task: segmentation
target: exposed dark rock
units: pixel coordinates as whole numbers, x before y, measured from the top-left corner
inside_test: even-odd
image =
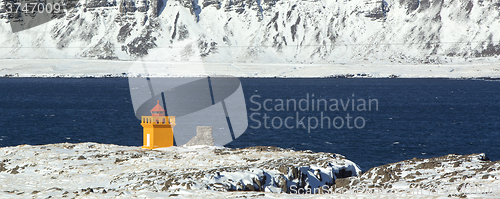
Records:
[[[296,21],[294,25],[291,26],[291,29],[292,41],[295,41],[295,36],[297,33],[297,27],[299,24],[301,20],[300,16],[299,16]]]
[[[8,170],[4,167],[5,165],[5,164],[0,162],[0,172],[1,172]]]
[[[263,187],[265,183],[265,174],[263,178],[258,178],[260,177],[254,178],[252,179],[254,184],[257,186],[257,189],[255,190],[260,191],[264,191],[264,187]]]
[[[221,7],[221,2],[218,0],[205,0],[202,5],[204,9],[205,8],[209,6],[212,6],[218,8],[216,9],[220,9]]]
[[[483,154],[461,155],[451,154],[449,155],[426,159],[420,159],[416,158],[372,168],[364,173],[359,177],[345,178],[336,180],[336,187],[341,187],[353,190],[365,188],[378,188],[383,189],[391,188],[393,183],[398,183],[401,189],[401,183],[406,183],[409,189],[414,189],[418,188],[423,190],[432,191],[439,191],[437,186],[443,186],[439,189],[449,189],[461,181],[466,181],[471,182],[470,179],[481,180],[487,180],[491,178],[499,178],[495,175],[492,175],[500,161],[494,162],[483,160],[488,158]],[[468,186],[473,186],[466,183],[462,183],[455,189],[460,192]],[[355,184],[352,179],[358,180]],[[407,173],[403,177],[403,171]],[[444,184],[441,182],[450,182]],[[476,182],[479,184],[482,182]]]
[[[284,174],[287,175],[288,173],[288,167],[282,166],[281,165],[278,169],[278,171],[279,171]]]
[[[251,146],[253,147],[248,147],[244,148],[244,149],[260,151],[271,151],[269,152],[276,151],[289,151],[289,150],[278,147],[272,146]]]
[[[419,13],[424,11],[430,7],[430,5],[431,5],[429,0],[421,0],[419,4],[418,13],[419,11]]]
[[[82,53],[81,57],[91,57],[99,59],[109,60],[118,59],[114,52],[114,44],[108,41],[104,42],[102,39],[101,42],[92,48]]]
[[[217,53],[217,43],[215,42],[211,42],[210,44],[205,41],[204,41],[200,39],[198,42],[198,47],[200,50],[200,55],[201,57],[205,57],[211,54],[212,53]]]
[[[176,17],[174,21],[174,27],[173,32],[171,38],[172,39],[174,39],[176,37],[177,31],[177,24],[179,17],[179,11],[176,15]]]
[[[145,30],[145,33],[140,36],[135,38],[134,40],[127,44],[126,48],[125,49],[128,53],[137,57],[142,57],[148,54],[148,50],[157,47],[156,41],[156,37],[152,36],[153,31],[150,28],[149,30]]]
[[[130,0],[124,0],[125,12],[135,12],[137,9],[134,1]]]
[[[351,179],[349,178],[339,178],[335,180],[335,188],[349,188],[350,182],[351,184]]]
[[[245,189],[246,187],[245,191],[255,191],[255,188],[253,184],[246,184]]]
[[[437,167],[440,167],[441,165],[441,163],[437,162],[425,162],[423,163],[422,163],[416,166],[415,168],[418,169],[433,169]]]
[[[115,163],[118,163],[123,162],[128,160],[129,159],[124,159],[116,158]]]
[[[116,6],[117,3],[116,0],[108,0],[110,1],[104,0],[88,0],[85,5],[87,9],[88,8],[105,7],[109,7]]]
[[[350,170],[342,169],[340,169],[338,174],[337,172],[335,175],[337,178],[344,178],[352,176],[353,174]]]
[[[18,174],[19,172],[17,171],[21,168],[18,166],[16,166],[16,167],[10,170],[10,174]]]
[[[280,175],[278,178],[278,182],[277,187],[282,189],[283,192],[287,193],[288,191],[288,187],[289,187],[287,183],[287,180],[284,175]]]
[[[160,190],[165,191],[166,191],[173,185],[174,179],[171,178],[167,180],[164,184],[163,188]]]
[[[185,40],[183,39],[189,38],[189,32],[186,25],[182,24],[180,25],[179,26],[178,31],[179,35],[178,39],[181,40]]]
[[[372,18],[373,20],[380,19],[384,19],[386,16],[387,12],[389,12],[390,11],[388,3],[386,1],[382,0],[383,1],[377,1],[377,2],[376,6],[366,12],[365,17]]]
[[[405,6],[407,10],[407,14],[408,14],[418,9],[419,7],[420,1],[410,0],[400,0],[399,3],[404,6]]]
[[[135,21],[133,24],[127,23],[123,26],[121,27],[117,36],[117,41],[121,43],[125,42],[125,41],[131,34],[131,32],[133,28],[136,24]]]

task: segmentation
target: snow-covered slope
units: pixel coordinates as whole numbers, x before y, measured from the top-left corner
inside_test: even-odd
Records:
[[[339,154],[325,153],[313,153],[309,151],[295,151],[273,147],[251,147],[243,149],[234,149],[207,146],[173,147],[151,150],[132,147],[93,143],[62,143],[36,146],[25,145],[0,148],[0,198],[74,198],[115,198],[119,197],[162,198],[173,196],[184,198],[243,198],[252,197],[275,198],[329,198],[333,197],[350,198],[442,198],[448,196],[461,197],[496,198],[500,197],[500,162],[489,161],[484,154],[462,155],[449,155],[428,159],[412,159],[373,168],[362,174],[359,167]]]
[[[466,63],[477,59],[492,63],[498,62],[500,51],[500,4],[496,1],[470,0],[383,0],[344,0],[340,1],[322,0],[305,1],[297,0],[197,0],[193,1],[177,0],[80,0],[79,4],[62,17],[24,31],[13,33],[5,9],[1,11],[0,27],[1,59],[35,58],[40,59],[105,59],[136,60],[140,58],[156,60],[157,56],[147,56],[152,49],[163,49],[162,60],[183,61],[197,60],[201,57],[205,62],[310,63],[370,63],[375,62],[392,63]]]
[[[416,158],[373,168],[364,173],[359,177],[355,177],[340,179],[336,182],[336,187],[343,190],[343,192],[353,192],[357,190],[369,191],[377,193],[387,193],[397,195],[404,198],[408,196],[417,195],[427,195],[431,197],[443,196],[465,198],[463,197],[482,198],[498,198],[500,195],[500,161],[492,162],[483,154],[461,155],[451,154],[449,155],[426,159],[420,159]]]
[[[0,198],[10,198],[15,197],[24,198],[33,197],[46,198],[51,196],[56,198],[82,196],[104,198],[126,195],[144,198],[163,197],[180,194],[186,196],[193,195],[237,196],[238,192],[230,194],[223,192],[232,191],[257,191],[268,194],[290,192],[290,187],[303,188],[311,187],[315,188],[325,185],[331,187],[336,179],[361,175],[361,170],[357,165],[338,154],[286,150],[274,147],[254,147],[243,149],[232,149],[206,146],[174,147],[152,150],[123,146],[92,143],[68,144],[70,143],[36,146],[26,145],[0,148]]]

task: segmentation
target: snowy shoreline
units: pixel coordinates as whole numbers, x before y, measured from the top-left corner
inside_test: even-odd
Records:
[[[322,78],[337,77],[358,78],[436,78],[459,79],[495,79],[500,78],[500,64],[493,62],[482,63],[478,61],[468,63],[432,65],[422,65],[379,63],[359,63],[305,64],[281,63],[214,63],[192,62],[162,62],[146,61],[142,62],[130,61],[96,60],[68,59],[1,59],[2,67],[0,71],[0,77],[65,77],[70,78],[93,77],[193,77],[220,76],[231,76],[243,78]],[[131,66],[140,64],[150,68],[161,68],[160,73],[139,73],[130,71]]]
[[[363,174],[357,165],[340,154],[328,153],[314,153],[310,151],[296,151],[274,147],[250,147],[243,149],[204,146],[176,147],[148,150],[135,147],[93,143],[62,143],[34,146],[24,145],[0,148],[0,178],[4,183],[0,184],[0,197],[16,198],[37,197],[92,197],[105,198],[128,197],[162,198],[172,196],[203,198],[238,197],[293,198],[306,198],[319,197],[312,192],[321,193],[320,197],[328,198],[334,195],[340,197],[386,197],[435,198],[444,196],[494,198],[500,196],[500,161],[492,162],[484,154],[458,155],[452,154],[440,157],[425,159],[412,159],[372,168]]]

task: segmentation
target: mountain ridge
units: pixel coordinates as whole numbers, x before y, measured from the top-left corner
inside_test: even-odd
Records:
[[[6,59],[19,58],[49,58],[133,60],[174,61],[237,62],[288,63],[325,63],[374,62],[416,64],[466,63],[471,60],[480,59],[496,62],[500,53],[500,3],[491,1],[446,0],[422,1],[399,0],[377,1],[358,0],[333,2],[324,0],[309,1],[249,0],[200,0],[194,1],[172,0],[165,1],[137,0],[82,0],[62,17],[23,31],[13,33],[10,26],[11,21],[5,10],[0,11],[0,32],[3,49],[0,53],[0,58]]]

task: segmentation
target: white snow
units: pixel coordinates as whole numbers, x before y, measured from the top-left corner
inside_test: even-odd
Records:
[[[1,60],[0,76],[27,77],[102,77],[106,76],[123,77],[151,76],[156,77],[188,77],[213,76],[258,77],[327,77],[345,75],[351,75],[355,77],[365,77],[384,78],[394,76],[405,78],[424,78],[428,77],[439,78],[479,78],[483,77],[500,78],[500,64],[492,63],[453,64],[431,65],[391,64],[292,64],[232,63],[177,62],[131,61],[94,60],[60,59],[7,59]],[[129,69],[134,65],[144,65],[149,69],[148,74]]]
[[[313,187],[328,181],[333,182],[336,174],[341,169],[352,171],[354,175],[359,175],[360,171],[357,165],[339,155],[331,154],[314,154],[284,150],[277,151],[252,149],[233,150],[220,147],[199,146],[183,147],[173,147],[150,150],[132,147],[92,143],[84,143],[76,144],[64,143],[36,146],[24,145],[13,147],[6,147],[0,148],[0,181],[5,182],[0,184],[0,198],[53,197],[73,197],[78,196],[104,198],[112,198],[124,195],[128,197],[167,197],[173,194],[179,194],[187,198],[193,195],[200,197],[225,195],[226,196],[263,194],[264,192],[239,192],[227,193],[227,189],[242,190],[246,189],[250,186],[254,189],[272,190],[277,193],[284,191],[275,184],[287,175],[279,172],[277,166],[296,165],[305,175],[306,185]],[[307,166],[307,161],[302,159],[309,157],[316,159],[322,159],[329,164],[320,166],[316,165]],[[324,179],[320,180],[313,176],[312,170],[319,172]],[[290,179],[289,184],[299,184],[298,179]],[[280,196],[265,192],[267,196]]]
[[[0,198],[44,198],[51,197],[116,198],[129,197],[150,198],[163,198],[173,196],[184,198],[258,197],[269,198],[402,198],[438,198],[463,194],[472,198],[498,198],[500,191],[499,175],[500,163],[484,161],[484,154],[466,156],[450,155],[432,159],[415,159],[386,165],[369,170],[362,175],[357,165],[338,154],[321,153],[287,150],[270,147],[262,147],[242,149],[231,149],[209,146],[173,147],[150,150],[134,147],[92,143],[63,143],[37,146],[24,145],[0,148]],[[339,178],[335,176],[342,169],[352,172],[353,178]],[[348,189],[338,179],[350,181]],[[428,167],[423,164],[442,163]],[[386,171],[393,172],[385,179]],[[315,190],[321,194],[310,194]],[[326,189],[319,190],[324,185]]]

